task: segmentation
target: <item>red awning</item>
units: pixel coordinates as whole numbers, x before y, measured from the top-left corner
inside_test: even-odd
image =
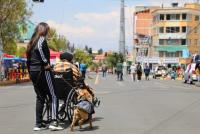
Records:
[[[15,56],[7,54],[8,53],[3,53],[3,57],[6,58],[14,58]]]
[[[50,49],[50,59],[53,59],[61,57],[60,56],[60,52],[57,52]]]

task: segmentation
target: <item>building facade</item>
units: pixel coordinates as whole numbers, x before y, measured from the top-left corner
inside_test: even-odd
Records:
[[[186,4],[182,7],[178,7],[178,3],[174,3],[173,2],[172,7],[161,7],[152,11],[153,19],[152,43],[155,51],[155,55],[153,56],[165,58],[187,58],[196,53],[200,55],[200,35],[199,37],[200,31],[200,4],[196,3],[190,3]]]
[[[151,12],[160,7],[146,6],[136,6],[135,8],[134,17],[133,15],[134,21],[134,25],[133,29],[134,33],[134,42],[133,57],[134,59],[138,57],[149,57],[153,56],[154,53],[152,47],[152,35],[153,31],[152,30],[153,20],[153,16]]]

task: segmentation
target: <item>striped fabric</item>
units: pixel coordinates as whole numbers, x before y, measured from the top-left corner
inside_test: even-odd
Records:
[[[77,78],[81,76],[81,74],[79,70],[76,66],[69,62],[65,62],[67,61],[63,62],[58,62],[54,67],[54,71],[57,72],[62,73],[60,72],[65,72],[66,70],[71,68],[73,72],[73,79],[76,80],[77,80]]]

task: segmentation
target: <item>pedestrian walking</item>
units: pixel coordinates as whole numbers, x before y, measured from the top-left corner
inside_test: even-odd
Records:
[[[123,79],[123,65],[119,60],[116,67],[117,77],[118,82],[119,81],[122,81]]]
[[[145,80],[149,80],[149,76],[150,70],[149,65],[148,67],[147,63],[145,63],[144,72],[145,76]]]
[[[138,81],[141,81],[142,72],[142,68],[140,64],[140,63],[139,61],[136,68],[137,70],[137,77]]]
[[[102,77],[106,77],[107,70],[107,66],[105,64],[103,65],[102,66],[102,74],[103,72]]]
[[[82,74],[82,77],[85,78],[85,76],[87,68],[86,64],[82,63],[81,63],[79,67]]]
[[[133,63],[130,68],[131,78],[131,80],[135,82],[136,76],[136,65]]]
[[[59,130],[64,129],[58,125],[57,114],[58,107],[57,106],[57,98],[55,94],[54,85],[50,64],[50,54],[46,39],[48,34],[49,28],[48,24],[42,22],[37,25],[30,41],[28,44],[26,53],[27,55],[27,65],[30,77],[32,81],[36,95],[36,122],[35,126],[32,130],[37,131],[42,130],[47,128],[47,126],[43,121],[43,112],[46,96],[47,98],[48,95],[51,100],[51,113],[52,113],[51,117],[52,119],[50,124],[49,127],[51,130]]]

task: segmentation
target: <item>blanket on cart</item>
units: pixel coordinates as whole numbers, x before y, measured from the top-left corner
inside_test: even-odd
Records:
[[[76,82],[78,79],[79,77],[80,79],[81,74],[79,70],[75,65],[71,63],[66,61],[67,62],[59,62],[54,66],[54,70],[55,72],[59,72],[60,73],[65,72],[69,69],[72,69],[73,74],[73,78]]]

